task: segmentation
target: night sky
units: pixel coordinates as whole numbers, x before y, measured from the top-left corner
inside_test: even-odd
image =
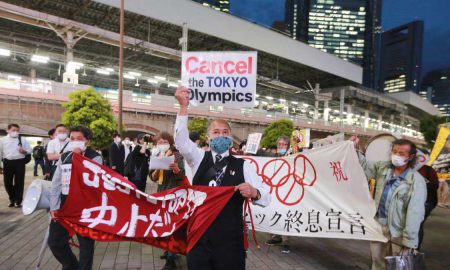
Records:
[[[450,67],[450,0],[383,0],[382,19],[382,24],[383,30],[388,30],[397,26],[419,19],[424,21],[424,36],[422,60],[422,77],[427,72],[437,68]],[[284,20],[284,8],[285,0],[231,0],[231,13],[235,15],[258,23],[270,27],[274,20]]]

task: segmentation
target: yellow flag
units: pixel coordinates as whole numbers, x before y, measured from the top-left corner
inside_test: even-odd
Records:
[[[437,158],[446,144],[448,136],[450,135],[450,129],[443,127],[440,128],[440,129],[434,145],[432,151],[430,155],[430,159],[428,163],[429,166],[433,165],[432,164]]]

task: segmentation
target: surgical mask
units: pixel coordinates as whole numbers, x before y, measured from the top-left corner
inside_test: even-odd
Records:
[[[407,160],[406,160],[402,157],[398,155],[392,155],[391,158],[392,164],[396,167],[401,167],[407,164]]]
[[[57,138],[61,141],[62,141],[66,140],[67,136],[67,133],[59,133],[58,135],[57,133]]]
[[[227,136],[219,136],[209,140],[209,145],[211,149],[212,150],[217,153],[220,154],[222,154],[228,150],[232,145],[232,138],[231,138]]]
[[[130,140],[124,140],[124,144],[128,146],[131,144]]]
[[[285,155],[287,151],[286,149],[277,149],[277,153],[281,155]]]
[[[83,141],[70,141],[68,147],[70,151],[72,151],[77,148],[79,148],[83,153],[86,149],[86,143]]]
[[[17,138],[19,135],[20,134],[16,131],[11,132],[9,133],[10,137],[15,138]]]
[[[158,144],[157,147],[158,150],[164,153],[168,150],[169,150],[170,146],[169,144]]]

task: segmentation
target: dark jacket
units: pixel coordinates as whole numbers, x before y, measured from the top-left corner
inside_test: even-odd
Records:
[[[427,198],[425,203],[430,204],[434,207],[433,208],[437,206],[438,200],[437,195],[437,191],[439,187],[439,180],[436,171],[431,167],[427,165],[423,165],[418,171],[425,179],[426,180],[427,192]]]
[[[131,166],[130,166],[134,172],[134,176],[130,178],[129,176],[129,180],[135,181],[146,182],[148,173],[149,173],[149,166],[148,164],[150,156],[150,150],[146,149],[144,154],[140,153],[141,147],[143,146],[137,145],[130,154],[132,156],[128,158],[130,158]]]
[[[52,160],[51,162],[48,158],[47,151],[47,144],[44,148],[44,161],[45,167],[44,165],[45,174],[51,174],[52,170]],[[48,180],[50,180],[49,178]]]
[[[110,147],[109,150],[109,166],[111,167],[116,166],[116,167],[115,171],[121,174],[123,174],[124,169],[125,149],[123,144],[121,143],[118,145],[117,143],[113,142]]]
[[[40,145],[38,145],[34,147],[32,152],[33,154],[33,158],[36,160],[43,160],[45,156],[44,152],[44,148]]]
[[[162,184],[158,184],[158,188],[157,190],[158,192],[166,190],[180,186],[185,176],[184,161],[183,157],[182,156],[177,150],[173,150],[173,155],[175,155],[175,158],[179,168],[180,168],[180,173],[176,174],[171,170],[164,170],[163,173],[163,182]],[[157,183],[159,178],[153,179],[152,175],[155,170],[150,170],[149,175],[150,173],[150,179],[153,181]]]

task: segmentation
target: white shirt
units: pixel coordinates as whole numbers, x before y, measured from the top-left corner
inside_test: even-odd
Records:
[[[4,159],[11,160],[16,160],[25,158],[25,155],[20,153],[17,149],[19,146],[19,139],[17,138],[12,138],[8,133],[8,135],[0,139],[0,160]],[[25,138],[21,137],[22,146],[28,154],[31,154],[32,150],[28,142]]]
[[[47,148],[47,154],[59,154],[66,143],[71,139],[67,138],[62,142],[57,138],[55,138],[48,143]],[[63,152],[63,153],[68,151],[69,150],[67,146],[66,147]]]
[[[125,153],[124,158],[124,160],[125,162],[127,158],[130,153],[130,146],[132,145],[126,145],[124,142]]]
[[[189,132],[187,126],[188,120],[188,116],[183,116],[177,115],[175,126],[175,145],[191,169],[193,177],[195,175],[202,160],[205,154],[204,150],[200,148],[193,142],[189,138]],[[264,207],[270,204],[271,196],[267,187],[263,183],[262,179],[257,174],[254,168],[245,160],[243,168],[244,180],[255,188],[259,190],[261,198],[253,203]],[[229,152],[221,153],[222,158],[229,156]],[[212,151],[213,158],[215,162],[217,153]]]

